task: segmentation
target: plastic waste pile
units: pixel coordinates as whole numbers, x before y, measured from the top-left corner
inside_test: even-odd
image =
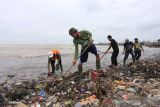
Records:
[[[91,69],[80,74],[76,72],[64,77],[59,76],[49,77],[42,77],[37,80],[26,80],[15,83],[11,83],[5,82],[0,85],[0,106],[5,107],[9,106],[22,107],[147,107],[154,106],[158,107],[160,104],[160,59],[150,59],[134,63],[131,63],[125,66],[120,66],[116,68],[111,68],[109,67],[102,70],[93,70]]]

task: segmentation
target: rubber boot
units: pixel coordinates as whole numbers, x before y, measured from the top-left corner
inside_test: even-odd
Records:
[[[133,58],[133,62],[135,62],[135,58]]]
[[[79,63],[78,68],[79,75],[81,73],[82,73],[83,68],[81,63],[80,65]]]
[[[99,55],[97,55],[96,58],[96,69],[99,70],[101,68],[100,59]]]
[[[126,61],[127,60],[123,60],[123,65],[125,65]]]
[[[82,72],[82,68],[83,70],[82,65],[83,64],[79,64],[78,67],[78,80],[80,81],[82,77],[82,73],[81,75]]]

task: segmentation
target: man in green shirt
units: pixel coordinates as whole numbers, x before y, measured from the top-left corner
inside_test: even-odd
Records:
[[[80,62],[78,66],[78,70],[81,74],[82,70],[82,65],[85,61],[86,63],[88,58],[88,53],[90,52],[96,56],[96,68],[99,69],[100,69],[100,58],[95,45],[93,43],[92,37],[92,33],[86,30],[78,31],[78,30],[74,28],[70,28],[69,31],[69,36],[70,34],[73,38],[73,42],[75,47],[75,51],[74,58],[72,63],[74,64],[72,65],[75,65],[78,59],[79,49],[78,50],[78,45],[81,45],[81,51]]]

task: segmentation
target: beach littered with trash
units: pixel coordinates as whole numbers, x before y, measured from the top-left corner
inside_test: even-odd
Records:
[[[102,69],[96,70],[91,67],[86,68],[80,75],[76,70],[72,70],[66,73],[61,74],[57,74],[53,76],[47,76],[47,72],[41,72],[36,78],[16,80],[15,75],[11,74],[7,74],[7,79],[1,80],[0,89],[0,107],[159,107],[160,103],[160,58],[158,54],[154,54],[154,56],[143,58],[139,61],[135,63],[131,61],[127,61],[127,64],[124,66],[120,64],[118,67],[114,68],[107,65],[102,64]],[[105,62],[105,57],[102,62]],[[66,69],[70,67],[69,64]],[[5,58],[5,56],[2,57]],[[44,56],[41,57],[44,58]]]

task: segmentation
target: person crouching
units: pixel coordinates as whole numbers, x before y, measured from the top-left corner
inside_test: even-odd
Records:
[[[62,62],[61,58],[60,51],[55,49],[53,49],[49,52],[48,61],[48,76],[53,75],[55,74],[55,70],[59,70],[60,67],[61,69],[61,74],[63,71]],[[52,73],[51,71],[50,67],[51,69],[52,67]],[[51,68],[50,66],[51,64]]]

